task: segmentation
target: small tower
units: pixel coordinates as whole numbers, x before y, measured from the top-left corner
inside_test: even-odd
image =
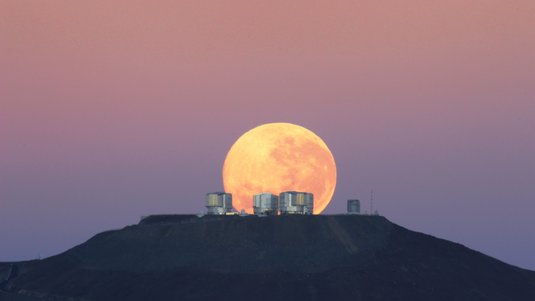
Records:
[[[360,200],[356,199],[350,199],[348,200],[347,201],[347,214],[352,214],[352,215],[356,214],[360,214]]]

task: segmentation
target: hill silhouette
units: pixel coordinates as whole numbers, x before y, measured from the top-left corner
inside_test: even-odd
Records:
[[[248,217],[230,216],[207,216],[200,218],[190,215],[148,216],[138,224],[98,234],[86,242],[59,255],[42,260],[0,264],[0,291],[0,300],[241,300],[247,298],[258,300],[535,300],[535,272],[517,268],[458,244],[406,229],[378,216],[354,216],[344,215]]]

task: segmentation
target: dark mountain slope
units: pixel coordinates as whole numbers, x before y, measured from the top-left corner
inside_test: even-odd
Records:
[[[514,267],[457,244],[405,229],[377,216],[338,216],[223,217],[155,216],[144,219],[140,224],[119,230],[100,233],[85,243],[57,256],[43,260],[16,264],[18,273],[4,285],[0,300],[91,300],[240,300],[250,296],[260,300],[528,300],[535,300],[535,273]],[[5,272],[9,265],[0,265],[0,276]]]

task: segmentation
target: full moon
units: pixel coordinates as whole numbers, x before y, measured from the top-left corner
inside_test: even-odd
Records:
[[[297,191],[312,192],[314,196],[314,205],[313,214],[319,214],[324,210],[331,200],[335,189],[337,176],[335,160],[330,150],[321,138],[311,131],[301,126],[288,123],[269,123],[254,128],[243,134],[234,144],[229,151],[224,162],[223,171],[223,182],[225,191],[233,194],[233,206],[239,210],[244,209],[248,214],[253,212],[252,200],[254,193],[269,192],[277,195],[285,191]]]

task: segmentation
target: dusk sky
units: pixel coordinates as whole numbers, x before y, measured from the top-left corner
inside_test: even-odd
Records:
[[[338,180],[334,198],[323,214],[345,213],[347,198],[361,198],[367,211],[371,188],[375,191],[375,205],[380,214],[405,227],[457,242],[512,264],[535,270],[535,42],[535,2],[531,0],[371,1],[42,1],[0,0],[0,262],[56,255],[102,231],[137,223],[140,216],[158,213],[201,213],[206,192],[223,190],[221,174],[226,153],[239,136],[259,124],[284,121],[304,126],[319,135],[330,148],[337,163]]]

